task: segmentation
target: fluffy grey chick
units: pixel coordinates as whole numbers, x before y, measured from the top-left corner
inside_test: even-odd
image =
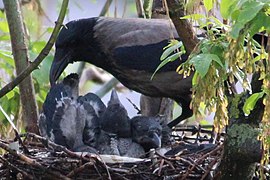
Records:
[[[85,127],[83,133],[83,142],[88,145],[94,147],[96,147],[98,138],[100,135],[100,130],[101,132],[100,125],[100,117],[104,112],[106,108],[105,104],[102,101],[98,96],[92,93],[89,93],[87,94],[78,98],[78,102],[82,105],[86,111],[87,114],[86,117]]]
[[[140,116],[136,116],[131,119],[131,123],[132,137],[133,141],[141,145],[147,153],[150,149],[155,148],[159,148],[161,145],[161,138],[162,128],[157,118],[153,117]]]
[[[72,74],[65,78],[62,82],[53,86],[47,96],[44,104],[43,105],[43,109],[44,113],[40,116],[39,125],[40,130],[42,135],[48,138],[56,143],[64,146],[71,150],[76,151],[96,152],[95,149],[85,145],[83,142],[83,137],[82,133],[85,127],[87,115],[87,111],[83,105],[77,103],[78,91],[78,75]]]
[[[101,125],[101,129],[109,133],[116,134],[118,138],[119,137],[123,137],[123,138],[132,136],[131,135],[130,124],[130,119],[128,116],[127,110],[125,108],[121,103],[115,90],[112,90],[111,97],[109,101],[106,109],[104,113],[102,114],[100,123]]]

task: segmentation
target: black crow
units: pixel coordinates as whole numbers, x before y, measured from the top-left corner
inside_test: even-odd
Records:
[[[174,71],[183,62],[187,60],[188,56],[187,54],[181,56],[182,61],[178,60],[169,63],[160,69],[160,70],[151,81],[152,75],[161,62],[160,57],[163,52],[163,48],[168,45],[168,41],[172,38],[172,34],[176,39],[179,39],[174,27],[168,20],[156,19],[149,20],[141,19],[121,19],[101,17],[94,17],[96,18],[82,19],[70,22],[63,27],[57,39],[55,56],[50,71],[50,81],[52,85],[54,84],[68,64],[77,61],[85,61],[97,66],[107,71],[117,78],[122,84],[131,89],[146,95],[154,97],[168,97],[173,99],[182,106],[182,115],[168,125],[171,127],[176,125],[181,121],[189,117],[193,114],[189,106],[191,99],[191,82],[192,76],[185,78]]]
[[[47,95],[46,99],[43,105],[43,112],[40,116],[39,121],[39,125],[40,131],[42,136],[46,137],[56,143],[64,146],[71,150],[76,151],[83,151],[95,153],[97,151],[91,147],[84,144],[83,139],[83,133],[86,127],[88,128],[95,129],[97,120],[94,118],[92,118],[94,113],[95,116],[95,111],[85,103],[82,104],[77,102],[78,92],[78,76],[75,74],[71,74],[65,78],[62,82],[53,86]],[[89,133],[87,137],[89,141],[89,139],[94,139],[93,137],[89,137],[96,135],[93,133]]]

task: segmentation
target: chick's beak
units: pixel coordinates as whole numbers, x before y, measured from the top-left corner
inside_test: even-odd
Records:
[[[152,132],[152,134],[150,135],[152,143],[153,148],[157,148],[161,147],[161,139],[156,132]]]

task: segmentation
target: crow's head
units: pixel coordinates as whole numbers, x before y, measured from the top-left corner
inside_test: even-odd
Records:
[[[132,136],[133,140],[139,144],[147,151],[148,151],[152,148],[157,148],[161,146],[161,136],[162,128],[157,119],[153,117],[137,116],[133,118],[132,117],[131,122]]]
[[[92,18],[90,19],[83,19],[72,21],[65,25],[60,32],[57,39],[55,44],[56,50],[54,59],[51,67],[50,74],[50,83],[53,85],[70,62],[71,63],[78,61],[86,61],[90,58],[93,53],[93,48],[89,47],[91,44],[95,44],[93,41],[93,28],[96,22],[96,18]]]
[[[97,116],[97,117],[101,117],[101,116],[104,112],[106,110],[106,106],[105,105],[102,101],[96,94],[92,93],[87,93],[87,94],[83,96],[79,96],[78,98],[78,102],[82,104],[87,104],[91,106],[92,106],[92,107],[94,111]]]

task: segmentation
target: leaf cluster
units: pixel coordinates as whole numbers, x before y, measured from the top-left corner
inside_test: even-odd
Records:
[[[0,88],[4,87],[8,83],[12,81],[16,77],[15,70],[15,65],[12,54],[8,24],[4,13],[0,11],[0,42],[1,46],[0,53]],[[6,133],[9,132],[10,124],[7,120],[8,118],[14,121],[14,123],[22,127],[21,117],[20,100],[20,96],[18,87],[16,87],[0,99],[0,125],[1,127],[0,132],[0,136],[6,137],[11,135]],[[24,13],[25,19],[26,28],[30,29],[32,37],[28,39],[29,43],[28,45],[29,59],[34,59],[40,52],[44,47],[46,43],[44,40],[44,36],[51,33],[52,29],[51,27],[45,29],[41,29],[41,25],[38,18],[32,18],[32,21],[28,20],[31,18],[27,16],[33,17],[33,13]],[[47,93],[49,88],[49,70],[53,57],[51,52],[41,64],[38,71],[34,71],[32,74],[36,94],[36,98],[40,109],[45,99]],[[38,31],[44,32],[40,35]],[[28,12],[26,8],[24,12]],[[36,34],[36,36],[33,35]]]
[[[254,36],[263,37],[264,35],[257,33],[265,32],[269,32],[270,28],[270,19],[269,15],[270,9],[270,0],[222,0],[219,5],[222,17],[225,23],[221,22],[218,18],[209,15],[218,3],[214,0],[204,0],[203,2],[206,10],[205,14],[192,14],[181,18],[184,19],[190,19],[198,23],[201,30],[205,32],[202,39],[187,61],[179,66],[176,71],[181,74],[188,75],[193,74],[193,79],[192,81],[193,89],[192,107],[195,115],[201,115],[200,108],[205,107],[206,112],[215,112],[215,124],[217,129],[221,129],[224,125],[228,124],[229,119],[227,110],[228,102],[227,96],[234,91],[230,85],[240,82],[244,90],[251,93],[251,85],[247,76],[259,71],[261,75],[261,79],[265,78],[265,68],[263,60],[268,58],[268,54],[265,51],[263,39],[253,38]],[[161,57],[162,62],[157,70],[167,63],[177,59],[183,50],[181,42],[174,42],[169,45],[171,52],[168,47]],[[246,102],[244,106],[244,112],[248,115],[255,105],[258,99],[263,97],[264,92],[260,92],[251,96]],[[177,50],[180,46],[181,49]]]

